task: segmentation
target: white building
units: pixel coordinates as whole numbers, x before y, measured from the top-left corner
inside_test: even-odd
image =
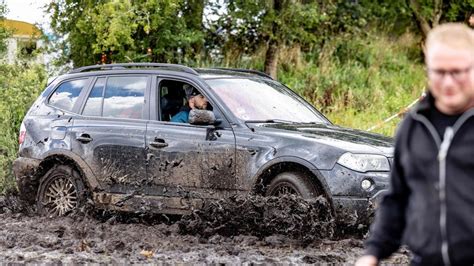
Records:
[[[5,61],[10,64],[12,64],[20,58],[24,58],[30,60],[34,60],[40,63],[44,63],[44,57],[39,48],[43,47],[43,42],[40,38],[42,34],[40,30],[34,25],[26,22],[14,20],[6,19],[2,21],[3,26],[10,30],[12,33],[12,37],[7,40],[7,52],[5,57]]]

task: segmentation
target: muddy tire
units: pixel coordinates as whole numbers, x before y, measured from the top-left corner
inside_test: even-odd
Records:
[[[41,178],[37,195],[37,209],[40,214],[52,217],[65,216],[77,212],[85,204],[86,198],[86,191],[83,182],[79,173],[71,167],[66,165],[57,165],[51,169]]]
[[[312,182],[306,177],[302,174],[297,172],[285,172],[277,175],[270,183],[267,188],[265,195],[268,196],[280,196],[284,194],[294,194],[300,196],[305,199],[316,198],[321,194]]]

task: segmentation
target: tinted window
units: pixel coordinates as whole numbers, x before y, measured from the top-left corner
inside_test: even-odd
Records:
[[[103,92],[105,85],[106,79],[104,78],[99,78],[94,85],[90,93],[83,111],[83,115],[94,116],[100,116],[102,113],[102,108]]]
[[[147,83],[147,77],[108,77],[104,97],[103,112],[103,116],[106,117],[131,118],[135,118],[139,119],[142,118],[144,105],[144,95]]]
[[[74,105],[81,91],[87,84],[88,79],[79,79],[77,80],[67,81],[61,84],[55,91],[49,100],[49,104],[64,110],[72,111]]]
[[[190,85],[186,83],[178,81],[170,80],[164,80],[160,82],[160,89],[159,87],[160,92],[161,120],[164,121],[170,121],[171,118],[179,112],[182,108],[186,108],[187,104],[185,91],[184,87],[189,87]]]
[[[212,111],[214,110],[208,99],[203,96],[202,92],[190,84],[189,83],[173,80],[162,80],[159,85],[159,89],[161,113],[161,120],[164,121],[187,123],[188,119],[188,114],[190,110],[190,99],[194,97],[201,97],[200,100],[193,100],[193,104],[194,108]]]

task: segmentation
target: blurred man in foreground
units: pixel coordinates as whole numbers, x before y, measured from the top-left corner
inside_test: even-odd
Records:
[[[430,32],[426,41],[425,58],[429,83],[429,93],[405,118],[398,131],[396,139],[394,163],[391,176],[391,188],[380,204],[370,236],[366,242],[366,254],[357,261],[356,265],[376,265],[382,259],[386,258],[398,249],[401,243],[406,244],[413,253],[412,265],[474,265],[474,259],[474,32],[466,25],[449,23],[437,27]]]

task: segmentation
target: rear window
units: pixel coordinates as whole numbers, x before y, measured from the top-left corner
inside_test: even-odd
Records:
[[[83,79],[79,79],[63,82],[54,92],[51,96],[49,100],[49,104],[58,108],[68,111],[72,111],[75,104],[83,88],[87,86],[88,79],[87,78]]]

